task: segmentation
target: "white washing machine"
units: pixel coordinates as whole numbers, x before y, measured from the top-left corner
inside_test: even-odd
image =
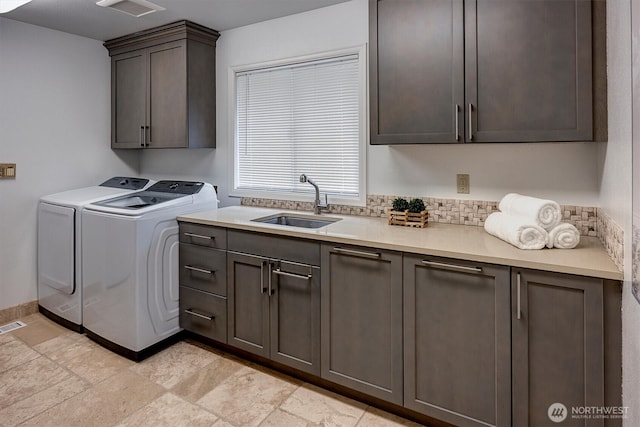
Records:
[[[82,311],[81,262],[82,253],[80,220],[82,208],[87,204],[139,191],[154,183],[146,179],[126,177],[114,177],[99,185],[71,190],[42,197],[38,205],[38,224],[37,239],[38,269],[37,280],[39,309],[46,316],[63,325],[78,332],[82,332]]]
[[[84,329],[88,336],[108,348],[133,360],[141,360],[170,342],[170,338],[179,332],[178,265],[179,242],[177,216],[194,212],[218,209],[218,199],[212,184],[186,181],[159,181],[146,190],[88,205],[82,212],[83,266],[83,313]]]

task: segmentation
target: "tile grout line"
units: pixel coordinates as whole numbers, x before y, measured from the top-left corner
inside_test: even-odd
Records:
[[[39,351],[35,348],[31,346],[19,337],[12,334],[13,338],[21,342],[39,355],[38,357],[23,363],[23,364],[28,363],[40,357],[48,360],[69,374],[70,376],[52,384],[46,388],[29,395],[18,401],[2,409],[6,409],[12,406],[31,398],[37,394],[47,391],[68,380],[73,378],[78,379],[87,387],[82,391],[71,396],[39,412],[32,414],[27,418],[21,421],[18,425],[23,424],[32,419],[62,404],[68,400],[88,391],[92,388],[92,384],[88,381],[51,358],[47,355]],[[38,344],[44,343],[56,338],[54,337],[50,339]]]
[[[372,405],[366,405],[362,413],[354,425],[354,427],[358,427],[360,423],[364,417],[371,406]]]
[[[303,418],[299,417],[284,410],[280,408],[284,403],[286,401],[290,398],[292,394],[300,388],[301,388],[304,383],[303,383],[301,384],[300,384],[295,388],[287,395],[283,398],[281,402],[273,408],[271,412],[270,412],[262,419],[258,425],[258,426],[262,426],[265,421],[277,410],[279,410],[286,413],[296,417],[299,418],[303,419],[308,424],[310,421]]]

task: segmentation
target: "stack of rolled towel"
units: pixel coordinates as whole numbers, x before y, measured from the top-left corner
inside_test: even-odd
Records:
[[[559,204],[551,200],[542,199],[511,193],[503,197],[498,206],[501,212],[496,212],[489,215],[485,222],[485,231],[521,249],[541,249],[545,247],[570,249],[576,247],[580,240],[580,233],[573,224],[561,223],[562,213]]]

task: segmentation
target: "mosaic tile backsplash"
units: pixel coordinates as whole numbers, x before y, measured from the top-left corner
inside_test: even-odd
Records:
[[[602,209],[598,208],[596,216],[597,218],[597,226],[596,224],[597,236],[605,247],[609,255],[621,271],[623,270],[624,252],[624,230],[607,215]]]
[[[622,229],[599,208],[570,205],[561,205],[563,213],[563,222],[571,223],[579,230],[582,236],[590,236],[599,238],[618,267],[622,271],[624,235]],[[498,210],[498,201],[467,200],[421,197],[425,204],[431,222],[477,226],[484,226],[484,222],[488,215]],[[336,214],[381,217],[386,217],[391,208],[393,200],[398,197],[402,197],[408,200],[417,196],[389,195],[368,195],[366,206],[354,206],[330,204],[328,212]],[[313,203],[259,198],[242,198],[241,205],[281,209],[309,211],[313,211]]]

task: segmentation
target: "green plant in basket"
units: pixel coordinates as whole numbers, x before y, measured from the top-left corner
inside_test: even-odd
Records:
[[[398,197],[399,198],[394,199],[392,203],[392,209],[395,211],[401,211],[401,212],[409,209],[409,203],[406,199]]]
[[[408,208],[409,212],[414,213],[419,213],[425,210],[425,205],[422,199],[417,198],[413,198],[408,204]]]

